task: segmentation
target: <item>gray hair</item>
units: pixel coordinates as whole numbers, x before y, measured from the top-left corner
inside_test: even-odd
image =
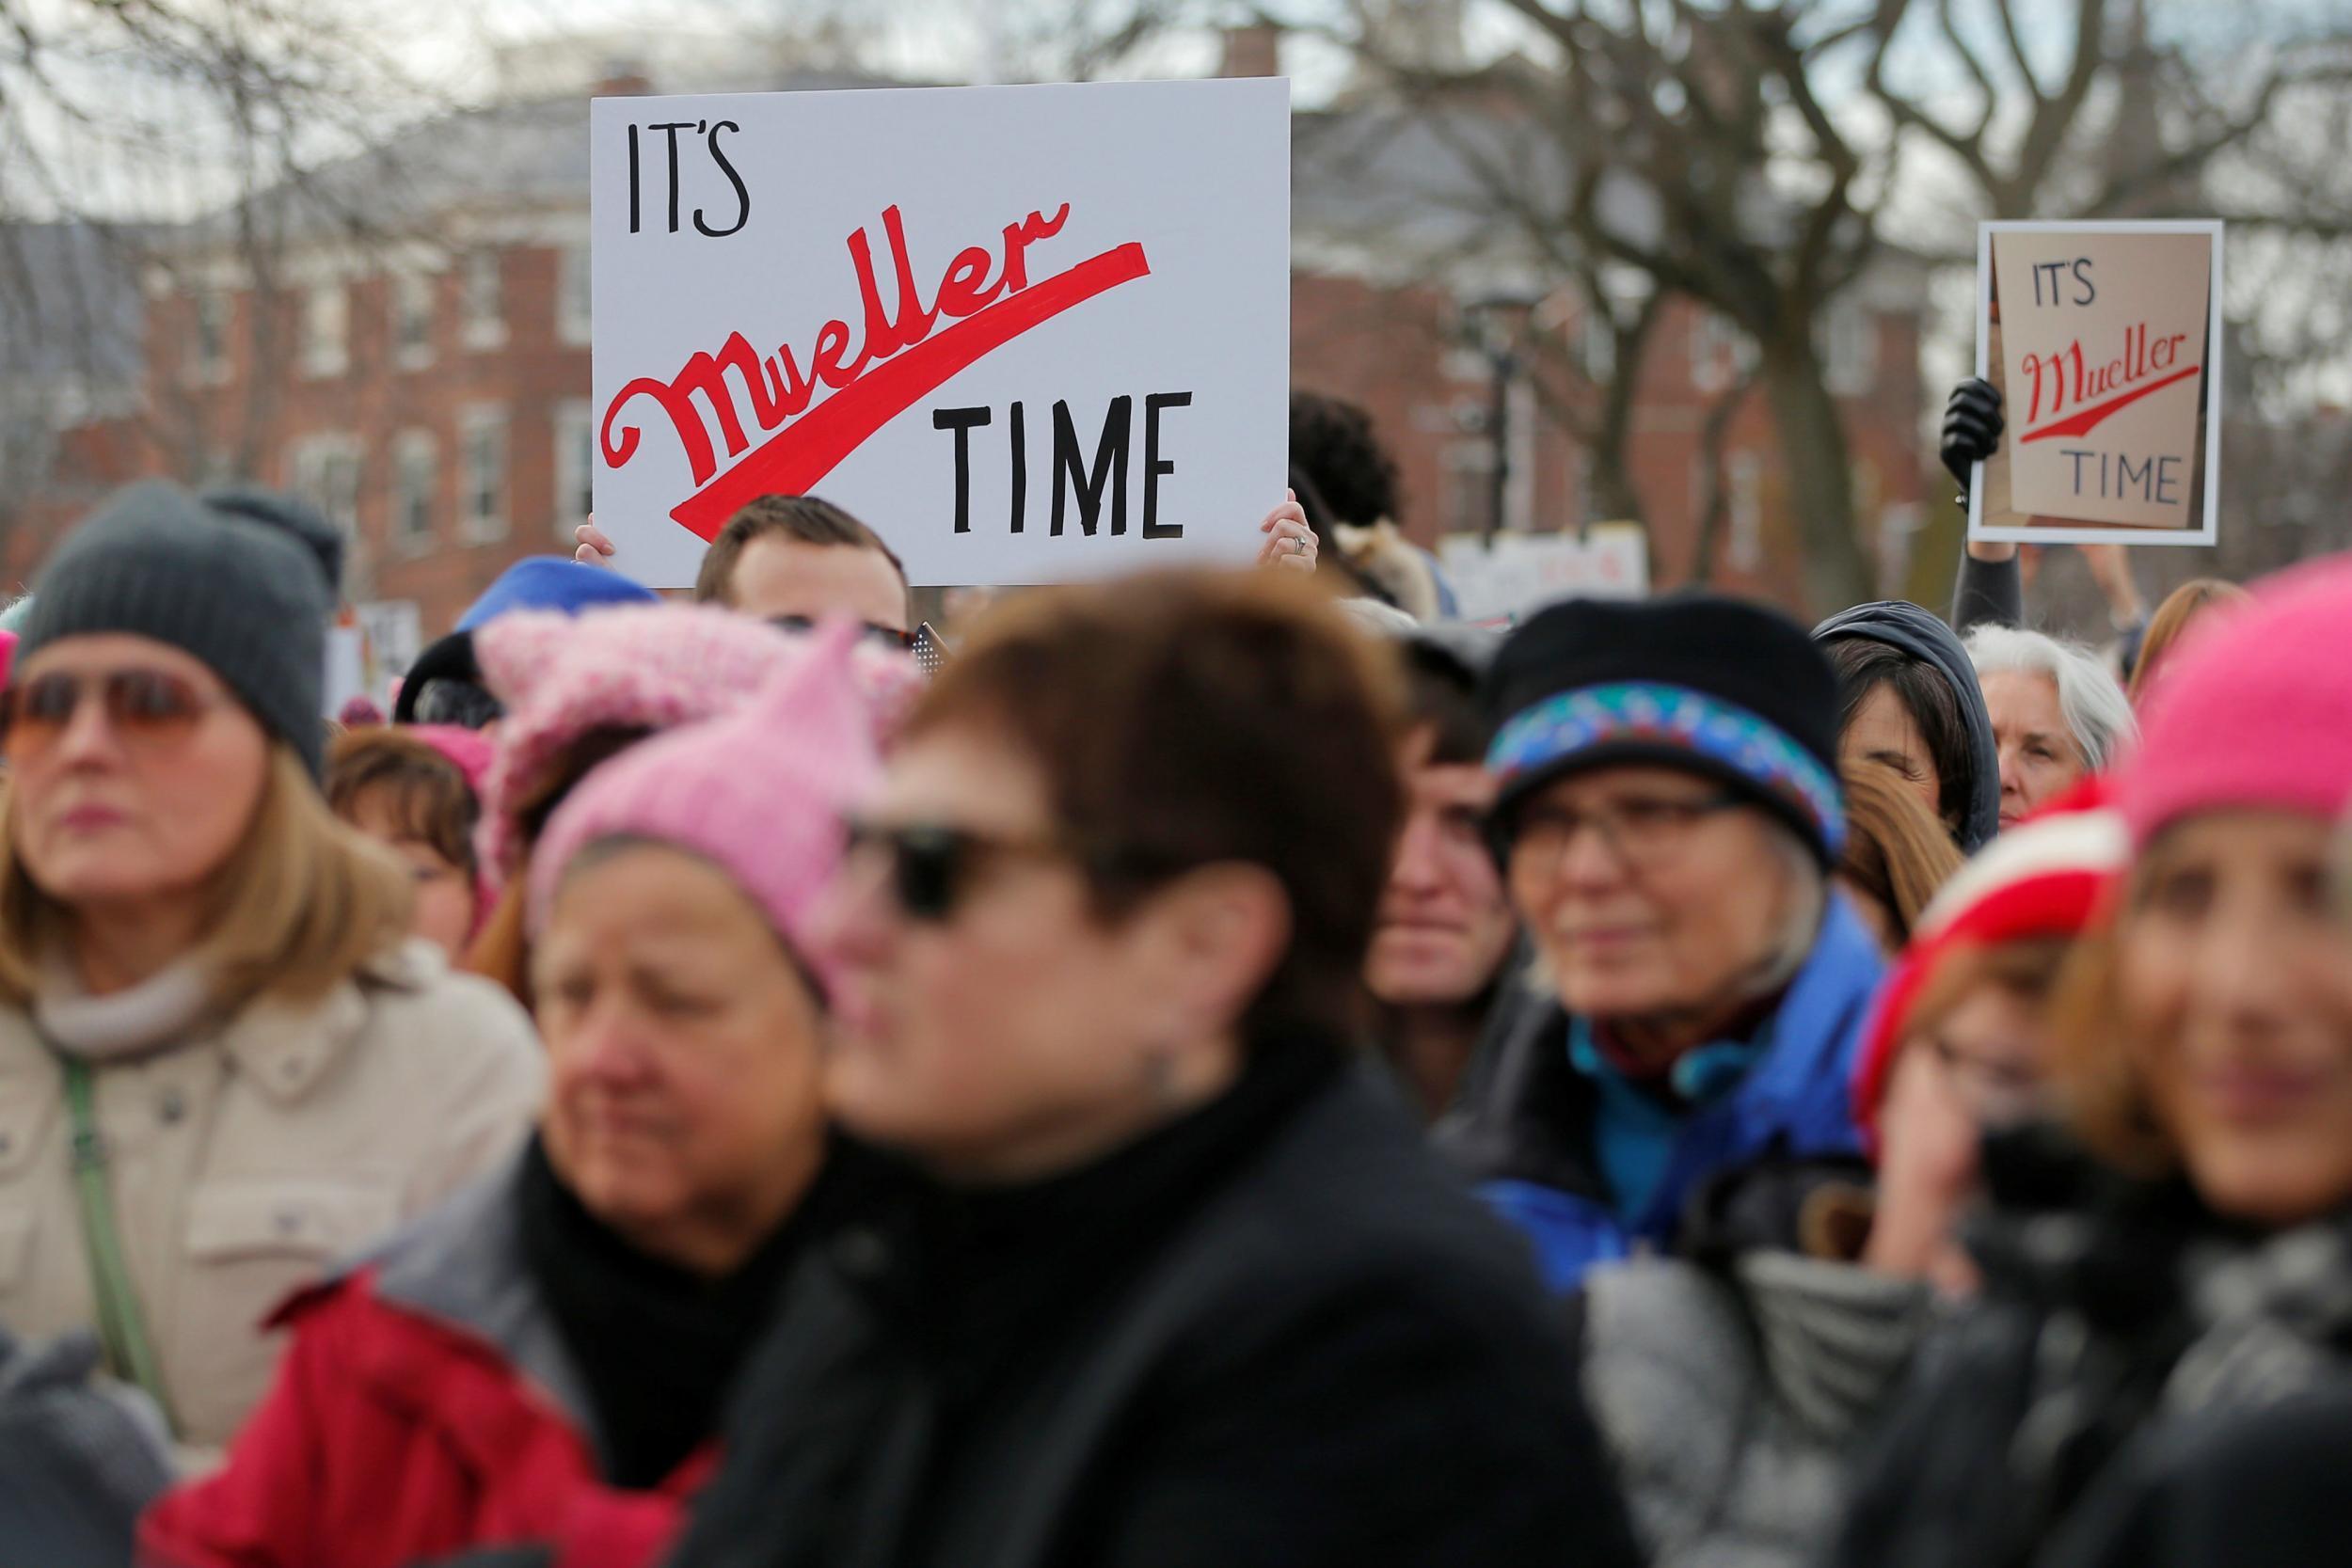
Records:
[[[2037,674],[2053,681],[2061,715],[2090,770],[2105,771],[2138,733],[2127,696],[2096,654],[2084,646],[2017,627],[1988,625],[1973,629],[1965,643],[1979,676],[2012,673]]]

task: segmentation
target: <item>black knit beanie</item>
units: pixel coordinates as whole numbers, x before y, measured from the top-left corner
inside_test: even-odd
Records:
[[[1573,772],[1616,764],[1657,764],[1697,772],[1725,784],[1788,821],[1825,864],[1835,862],[1844,837],[1843,800],[1838,776],[1838,694],[1835,672],[1801,626],[1767,607],[1724,596],[1686,593],[1646,602],[1576,600],[1549,606],[1510,634],[1489,673],[1484,692],[1498,730],[1487,761],[1501,782],[1498,822],[1506,832],[1515,808],[1541,787]]]
[[[326,629],[339,594],[343,541],[333,528],[299,501],[256,489],[219,489],[199,496],[173,483],[147,481],[122,489],[61,544],[35,582],[33,609],[19,643],[17,669],[40,648],[67,638],[100,633],[132,633],[167,643],[202,661],[241,701],[268,733],[294,748],[315,777],[323,775],[325,731],[323,714]]]

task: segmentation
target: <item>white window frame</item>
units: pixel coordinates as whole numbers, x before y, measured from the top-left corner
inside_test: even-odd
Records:
[[[574,529],[588,519],[596,470],[594,443],[596,436],[593,404],[586,399],[564,400],[555,405],[552,420],[554,492],[553,531],[558,542],[569,547],[574,542]]]
[[[589,246],[585,243],[563,246],[559,253],[559,276],[557,296],[557,333],[559,341],[566,345],[582,346],[591,343],[593,331],[592,260]]]
[[[407,371],[428,367],[435,358],[434,332],[436,310],[435,277],[427,272],[409,270],[390,274],[388,286],[388,328],[395,368]],[[406,341],[406,327],[421,319],[423,329],[421,342]]]
[[[219,289],[200,288],[191,293],[191,326],[187,380],[195,386],[219,386],[230,379],[230,334],[234,316],[232,300]],[[217,312],[217,321],[208,343],[205,322],[208,314]]]
[[[358,436],[345,432],[326,432],[297,438],[288,449],[287,466],[289,484],[349,538],[357,538],[360,487],[364,480],[364,444]]]
[[[303,293],[300,361],[304,376],[314,380],[346,375],[350,366],[349,341],[350,321],[348,288],[342,280],[310,285]]]
[[[501,347],[508,339],[503,287],[503,254],[497,249],[485,247],[468,252],[461,264],[460,302],[463,341],[469,351]]]
[[[437,544],[439,532],[439,471],[437,441],[432,432],[421,428],[402,431],[392,443],[388,481],[389,516],[386,532],[392,548],[421,554]],[[417,492],[409,482],[421,466],[423,482],[422,489],[425,527],[420,531],[408,526]]]
[[[495,544],[508,537],[513,468],[508,413],[503,404],[473,404],[460,410],[458,418],[458,524],[461,540],[469,545]],[[498,471],[494,482],[495,506],[486,512],[480,504],[485,488],[477,467],[478,442],[485,434],[495,436]]]

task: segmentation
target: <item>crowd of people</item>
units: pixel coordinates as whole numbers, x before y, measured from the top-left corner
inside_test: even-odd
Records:
[[[1359,409],[1297,399],[1290,493],[1263,522],[1260,570],[1162,575],[1005,596],[928,672],[903,571],[880,534],[816,497],[762,497],[718,535],[689,603],[638,588],[603,533],[509,571],[406,675],[390,713],[320,719],[340,536],[284,497],[137,484],[73,530],[0,628],[0,1568],[2127,1568],[2339,1562],[2352,1359],[2352,560],[2318,561],[2250,588],[2193,582],[2101,652],[2030,628],[2016,552],[1971,546],[1952,615],[1878,602],[1804,626],[1767,606],[1704,593],[1546,604],[1505,628],[1454,623],[1442,574],[1396,530],[1394,476]],[[1943,454],[1962,480],[2002,436],[1997,395],[1955,393]]]

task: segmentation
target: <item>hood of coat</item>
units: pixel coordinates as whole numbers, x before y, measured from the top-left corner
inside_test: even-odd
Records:
[[[1967,733],[1973,760],[1966,811],[1959,832],[1962,849],[1972,854],[1997,834],[2000,805],[1999,762],[1992,722],[1972,661],[1959,637],[1935,614],[1908,601],[1883,601],[1852,607],[1821,622],[1811,634],[1820,644],[1852,638],[1881,642],[1935,665],[1954,690]]]

